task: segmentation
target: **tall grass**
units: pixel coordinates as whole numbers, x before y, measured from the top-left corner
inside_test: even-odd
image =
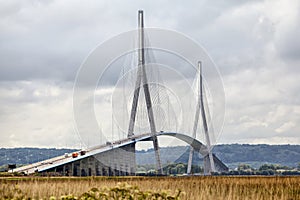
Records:
[[[135,191],[149,192],[152,193],[166,194],[165,197],[169,195],[170,199],[178,194],[179,190],[184,192],[179,195],[181,199],[195,200],[200,199],[226,199],[230,200],[251,199],[300,199],[300,177],[230,177],[227,176],[223,177],[151,177],[100,177],[78,178],[70,177],[52,178],[48,177],[40,178],[33,177],[19,178],[0,178],[0,199],[4,199],[4,197],[16,197],[20,199],[24,198],[47,199],[54,197],[58,199],[65,195],[70,195],[75,197],[79,197],[94,188],[94,191],[110,191],[117,187],[120,187],[120,183],[125,185],[124,188],[128,184],[132,189],[131,193]],[[161,197],[159,199],[165,199]]]

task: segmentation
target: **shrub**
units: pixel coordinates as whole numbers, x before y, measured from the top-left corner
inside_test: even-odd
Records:
[[[171,195],[168,191],[154,192],[156,191],[141,191],[137,186],[133,186],[126,183],[118,183],[116,187],[109,188],[105,187],[100,189],[94,188],[83,194],[78,198],[81,200],[85,200],[116,199],[137,200],[147,199],[151,200],[153,199],[170,200],[178,200],[180,195],[182,194],[180,190],[177,190],[175,195]]]

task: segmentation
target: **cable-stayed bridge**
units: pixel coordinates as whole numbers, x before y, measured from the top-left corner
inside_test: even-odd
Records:
[[[148,51],[146,51],[144,46],[146,41],[145,37],[144,28],[143,11],[138,11],[138,49],[137,70],[133,82],[134,86],[132,100],[130,108],[129,120],[127,134],[126,138],[105,143],[105,144],[84,149],[80,151],[67,154],[40,162],[21,167],[14,170],[16,172],[22,172],[27,174],[38,173],[44,173],[51,172],[63,175],[81,176],[131,175],[135,175],[136,167],[135,151],[136,143],[144,141],[152,141],[155,153],[156,167],[157,174],[163,174],[163,168],[160,155],[158,140],[158,136],[168,136],[176,138],[185,142],[191,146],[188,163],[187,173],[191,174],[191,167],[194,151],[199,152],[204,159],[204,174],[210,174],[213,172],[227,171],[228,167],[212,153],[212,149],[213,145],[211,140],[210,127],[208,124],[209,111],[205,109],[204,102],[205,95],[202,78],[202,64],[200,60],[198,63],[198,83],[197,102],[195,111],[192,135],[169,131],[158,131],[161,126],[159,124],[164,116],[158,115],[154,107],[155,103],[163,101],[163,94],[160,94],[157,85],[151,85],[149,79],[159,77],[159,73],[155,74],[149,72],[149,65],[147,65],[146,58],[149,58]],[[145,112],[144,117],[149,125],[150,132],[135,134],[136,122],[139,117],[138,113],[141,109],[142,99],[144,102]],[[204,130],[205,144],[196,139],[200,121]]]

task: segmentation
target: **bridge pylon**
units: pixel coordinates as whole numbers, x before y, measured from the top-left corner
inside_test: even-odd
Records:
[[[195,115],[192,137],[196,138],[198,123],[200,115],[200,110],[201,112],[201,116],[203,124],[204,131],[206,142],[207,154],[204,158],[204,174],[210,174],[215,171],[214,156],[213,158],[211,142],[209,135],[209,132],[207,122],[203,99],[203,90],[202,69],[202,65],[201,61],[198,62],[199,78],[199,83],[198,98]],[[191,169],[194,151],[193,147],[191,145],[190,150],[188,164],[187,170],[187,174],[191,174]]]
[[[135,84],[134,93],[132,104],[129,124],[128,133],[128,138],[132,137],[134,134],[134,128],[136,116],[138,102],[141,84],[141,81],[143,86],[146,104],[149,123],[152,136],[153,144],[155,152],[156,162],[156,169],[158,173],[163,174],[163,171],[160,158],[160,155],[158,142],[156,134],[157,133],[155,123],[152,104],[147,77],[145,65],[145,60],[144,41],[145,43],[144,36],[144,28],[143,11],[139,9],[138,14],[138,67],[136,80]]]

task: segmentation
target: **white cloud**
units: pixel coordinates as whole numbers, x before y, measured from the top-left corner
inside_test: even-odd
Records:
[[[238,139],[237,138],[236,143],[241,143],[258,144],[269,144],[273,145],[280,144],[278,145],[289,144],[294,144],[298,145],[300,142],[300,138],[298,137],[283,137],[275,136],[273,137],[264,138],[242,139]]]
[[[72,105],[72,85],[67,85],[59,86],[50,82],[36,81],[29,82],[19,82],[11,84],[9,90],[5,88],[7,84],[1,84],[0,112],[0,121],[1,133],[0,146],[4,147],[25,146],[39,146],[45,147],[49,146],[62,147],[81,147],[77,137],[75,133],[74,135]],[[8,96],[3,97],[7,92],[8,91]]]
[[[296,126],[293,122],[287,122],[285,123],[281,126],[279,128],[275,129],[276,132],[281,133],[289,131]]]

